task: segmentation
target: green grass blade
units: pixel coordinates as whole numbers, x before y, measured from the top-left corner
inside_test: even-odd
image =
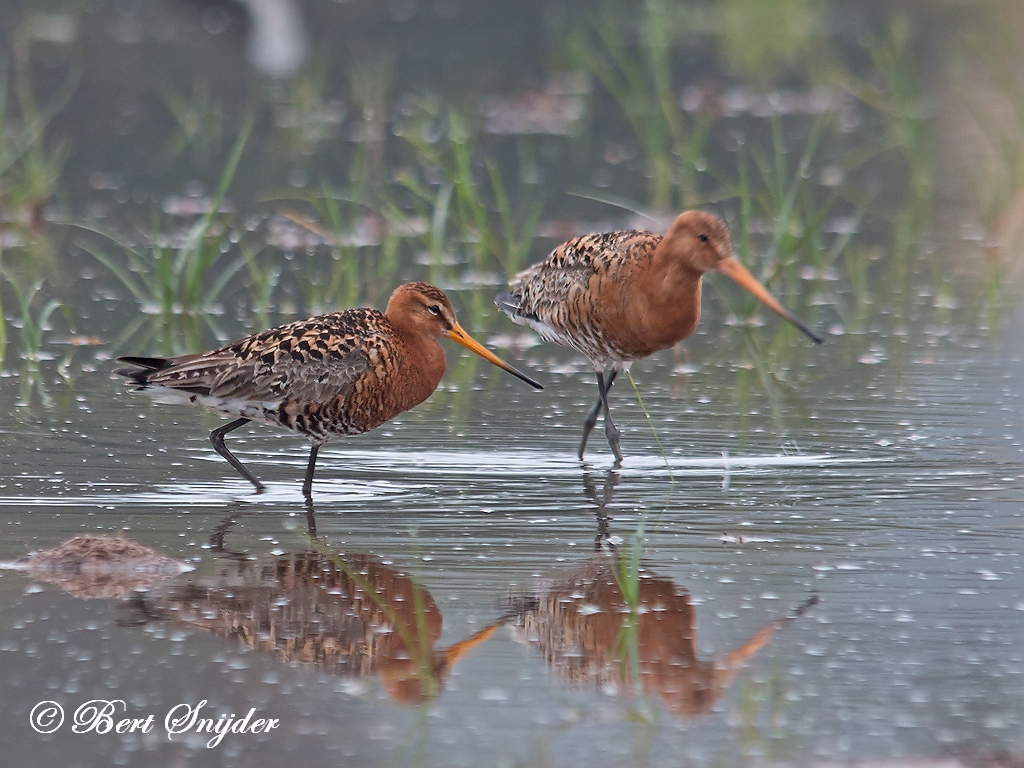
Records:
[[[109,270],[132,294],[140,303],[145,303],[154,297],[148,295],[138,284],[122,267],[100,250],[95,250],[85,243],[79,242],[78,245]]]

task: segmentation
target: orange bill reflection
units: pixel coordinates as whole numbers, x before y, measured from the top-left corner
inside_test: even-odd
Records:
[[[434,648],[442,629],[442,615],[433,597],[405,574],[384,565],[368,554],[332,555],[314,550],[251,560],[239,560],[223,565],[215,575],[192,583],[138,594],[122,605],[118,621],[123,625],[168,622],[175,626],[206,631],[230,643],[272,656],[280,661],[312,666],[328,674],[352,678],[381,677],[387,697],[402,703],[415,704],[437,697],[455,664],[470,650],[490,637],[499,625],[492,625],[447,648]]]
[[[557,579],[540,591],[509,596],[507,606],[514,639],[531,646],[551,668],[555,676],[575,688],[597,690],[618,695],[635,692],[638,684],[644,693],[656,693],[669,711],[680,718],[709,713],[743,666],[774,637],[778,630],[816,601],[814,597],[790,616],[768,623],[737,648],[712,657],[700,658],[697,650],[696,613],[689,593],[671,580],[640,569],[638,605],[630,606],[616,577],[619,567],[618,555],[594,554],[584,568]]]

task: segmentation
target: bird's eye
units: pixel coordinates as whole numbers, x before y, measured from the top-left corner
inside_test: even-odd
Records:
[[[698,240],[702,243],[708,243],[709,239],[707,235],[702,233],[702,234],[698,235]]]
[[[440,306],[435,304],[428,307],[428,311],[435,316],[440,316],[441,312]]]

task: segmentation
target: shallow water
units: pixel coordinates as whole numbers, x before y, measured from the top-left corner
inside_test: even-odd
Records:
[[[429,401],[369,434],[336,441],[321,451],[311,506],[300,492],[308,448],[301,438],[256,426],[232,433],[229,444],[267,487],[258,495],[212,449],[206,435],[222,421],[196,409],[153,404],[110,376],[113,355],[195,348],[254,329],[247,278],[198,321],[149,315],[59,221],[122,226],[203,198],[215,184],[231,142],[206,125],[173,160],[161,160],[175,134],[161,99],[209,74],[230,116],[243,82],[270,93],[258,150],[242,164],[230,201],[265,226],[277,185],[315,191],[317,164],[338,175],[374,111],[332,101],[333,85],[316,95],[301,138],[281,127],[291,81],[265,82],[245,61],[245,24],[218,4],[77,3],[32,27],[40,91],[53,90],[69,61],[83,68],[78,94],[53,124],[76,138],[52,209],[45,259],[21,241],[2,252],[13,274],[45,274],[45,293],[69,302],[77,345],[68,345],[59,313],[51,318],[37,367],[25,359],[14,295],[4,287],[9,340],[0,378],[0,527],[0,740],[4,765],[509,765],[851,764],[893,760],[1016,764],[1024,753],[1024,401],[1024,343],[1011,248],[1000,291],[985,290],[986,260],[950,213],[902,242],[887,211],[873,209],[862,228],[839,216],[821,225],[824,232],[856,231],[856,256],[874,265],[910,242],[914,255],[856,285],[854,267],[807,264],[785,298],[828,337],[819,348],[794,335],[772,338],[778,323],[746,329],[723,304],[721,281],[709,280],[700,331],[678,348],[636,363],[631,370],[650,420],[623,375],[611,395],[626,459],[615,468],[599,423],[582,463],[575,456],[582,418],[597,393],[588,365],[563,351],[527,342],[488,308],[495,272],[476,273],[454,253],[452,273],[430,272],[431,254],[403,244],[395,279],[447,278],[464,326],[546,385],[541,393],[449,347],[449,375]],[[455,102],[462,88],[480,96],[491,135],[541,131],[550,144],[536,188],[551,198],[528,257],[537,258],[573,231],[631,224],[630,215],[562,194],[584,177],[587,191],[641,197],[647,179],[623,125],[574,128],[586,110],[614,112],[593,87],[546,76],[546,52],[580,10],[570,3],[513,9],[393,2],[383,11],[353,2],[306,10],[308,33],[332,83],[350,73],[321,38],[335,28],[354,49],[383,35],[396,56],[388,123],[421,91]],[[182,564],[131,588],[132,571],[107,562],[83,576],[81,563],[28,571],[14,561],[84,534],[125,537]],[[269,256],[286,277],[263,316],[271,323],[305,310],[303,285],[323,280],[324,263],[279,240]],[[206,715],[279,719],[269,733],[231,733],[210,748],[210,734],[166,734],[163,717],[176,706],[204,702]],[[155,717],[150,733],[74,733],[74,711],[89,700],[119,701],[114,719]],[[726,92],[730,120],[834,97],[753,96],[738,86]],[[828,34],[838,50],[853,45],[843,25],[878,30],[886,20],[836,2]],[[54,734],[32,731],[29,713],[42,700],[60,704],[67,720]],[[680,42],[676,69],[718,77],[714,65]],[[926,43],[946,39],[950,17],[914,16]],[[837,95],[859,122],[840,133],[851,142],[881,120]],[[881,209],[904,181],[893,163],[881,162]],[[936,160],[939,198],[963,194],[954,174]],[[366,283],[353,297],[380,305],[391,286]],[[14,4],[0,15],[9,32],[31,14]],[[502,137],[492,150],[500,159],[525,149]],[[62,17],[76,22],[70,43],[59,39]],[[805,124],[787,137],[798,148],[809,132]],[[100,598],[97,583],[129,586]],[[140,315],[151,324],[122,335]]]
[[[877,408],[850,413],[851,388],[825,376],[783,405],[783,415],[831,425],[799,448],[756,435],[743,442],[721,426],[736,414],[720,401],[679,420],[687,395],[674,399],[664,369],[638,372],[669,461],[662,460],[641,416],[618,397],[627,460],[614,471],[606,447],[596,440],[586,465],[575,461],[576,419],[544,430],[522,417],[544,397],[581,405],[591,393],[584,377],[562,377],[535,396],[506,381],[482,395],[459,435],[447,434],[436,408],[426,407],[387,431],[338,444],[324,453],[314,499],[317,546],[382,564],[423,587],[443,622],[434,647],[441,650],[502,619],[509,595],[529,595],[587,572],[600,538],[605,569],[626,556],[637,524],[644,521],[643,573],[689,594],[695,617],[697,658],[709,663],[816,595],[819,603],[779,630],[702,714],[677,714],[653,677],[638,687],[581,663],[573,677],[507,626],[453,664],[435,701],[417,705],[395,701],[376,668],[326,671],[309,662],[284,661],[198,627],[157,619],[141,626],[119,626],[113,601],[79,599],[13,572],[3,572],[4,718],[20,724],[35,701],[122,698],[136,717],[206,698],[215,713],[256,709],[283,722],[271,737],[230,736],[214,751],[190,739],[21,734],[8,747],[18,764],[31,764],[41,753],[74,765],[182,760],[211,765],[307,759],[378,765],[417,760],[452,765],[524,761],[675,764],[682,749],[696,765],[760,754],[774,761],[993,754],[1021,749],[1024,668],[1017,639],[1024,627],[1024,575],[1021,568],[1022,425],[1019,394],[1006,392],[1021,375],[1020,351],[1002,347],[973,357],[971,396],[936,386],[965,368],[961,361],[939,361],[905,373],[896,388],[876,376]],[[253,429],[238,452],[269,485],[266,494],[255,495],[211,453],[200,414],[114,398],[107,378],[97,374],[94,389],[83,388],[91,413],[60,410],[3,436],[13,471],[3,490],[4,560],[84,532],[123,534],[197,566],[172,583],[213,583],[229,557],[209,545],[217,527],[234,515],[222,548],[266,561],[312,547],[298,481],[306,459],[300,441]],[[39,470],[39,453],[66,468],[59,474]],[[144,593],[159,602],[165,586]]]

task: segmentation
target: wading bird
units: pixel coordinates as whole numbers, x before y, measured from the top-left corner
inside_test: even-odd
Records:
[[[495,304],[515,322],[531,326],[546,341],[573,348],[588,358],[596,370],[599,398],[586,416],[578,456],[582,459],[588,438],[603,408],[606,437],[618,463],[622,461],[620,434],[610,417],[607,393],[620,370],[628,369],[631,362],[675,345],[693,332],[699,320],[702,274],[713,269],[726,275],[819,344],[822,339],[791,314],[746,269],[734,255],[727,227],[719,217],[703,211],[692,210],[680,213],[665,236],[635,230],[586,235],[561,244],[545,260],[516,275],[508,292],[497,295]]]
[[[445,354],[437,339],[445,336],[540,390],[541,385],[513,368],[470,337],[458,324],[451,303],[441,290],[426,283],[408,283],[394,290],[384,313],[372,308],[358,308],[321,315],[251,335],[214,351],[169,358],[121,357],[117,360],[137,367],[114,371],[130,379],[133,388],[165,401],[200,404],[237,419],[211,432],[210,437],[214,449],[260,492],[263,484],[225,447],[224,435],[252,421],[283,427],[306,435],[312,445],[302,492],[310,497],[318,449],[333,437],[366,432],[424,401],[436,388],[446,368]]]

